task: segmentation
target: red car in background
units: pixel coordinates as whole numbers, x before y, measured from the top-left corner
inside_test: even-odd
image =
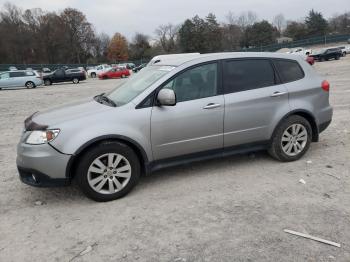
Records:
[[[130,76],[130,73],[128,69],[124,68],[113,68],[106,72],[104,72],[98,75],[99,79],[103,79],[120,78],[124,78]]]
[[[306,60],[310,65],[314,65],[315,61],[315,60],[312,56],[308,56],[307,55]]]

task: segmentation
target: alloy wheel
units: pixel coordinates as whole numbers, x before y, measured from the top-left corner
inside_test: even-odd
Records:
[[[128,160],[123,156],[119,154],[113,153],[107,153],[96,158],[91,164],[88,170],[88,182],[92,189],[97,192],[103,194],[113,194],[122,190],[127,185],[130,180],[131,176],[131,166]]]
[[[289,156],[295,156],[301,153],[305,147],[307,143],[308,138],[308,134],[306,128],[301,124],[293,124],[287,128],[283,133],[281,141],[281,146],[284,153]]]

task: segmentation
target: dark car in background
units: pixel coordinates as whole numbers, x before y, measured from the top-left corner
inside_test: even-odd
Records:
[[[86,76],[85,72],[79,69],[68,69],[62,68],[54,71],[53,73],[49,74],[43,76],[43,80],[45,85],[50,85],[54,83],[65,82],[74,82],[72,83],[77,84],[81,81],[86,80]]]
[[[147,65],[145,62],[144,64],[142,64],[138,66],[133,68],[132,71],[135,73],[139,71]]]
[[[327,48],[329,49],[324,49],[317,53],[310,55],[312,57],[317,61],[327,61],[331,59],[339,60],[342,55],[342,50],[339,48]]]

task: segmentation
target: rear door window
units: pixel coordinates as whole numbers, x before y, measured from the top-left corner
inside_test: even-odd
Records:
[[[274,62],[273,62],[277,69],[283,83],[286,83],[296,81],[301,79],[304,78],[304,73],[301,67],[297,61],[282,59],[275,59]]]
[[[224,76],[223,81],[224,89],[226,94],[231,93],[244,91],[261,88],[269,86],[272,86],[276,84],[276,78],[275,73],[270,61],[266,59],[249,59],[243,60],[230,60],[224,62]]]
[[[10,77],[21,77],[25,76],[25,73],[23,72],[10,72]]]

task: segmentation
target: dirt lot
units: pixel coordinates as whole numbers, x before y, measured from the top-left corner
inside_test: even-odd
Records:
[[[64,84],[30,90],[0,90],[0,261],[197,261],[350,261],[350,110],[350,56],[342,60],[320,63],[315,66],[332,83],[331,102],[335,110],[332,124],[321,136],[319,143],[314,143],[305,158],[293,163],[280,163],[273,160],[264,152],[199,163],[160,171],[148,177],[141,178],[141,183],[126,198],[108,203],[96,203],[85,198],[75,186],[55,189],[40,189],[27,186],[19,181],[15,165],[16,147],[23,125],[23,120],[33,112],[106,91],[118,85],[123,80],[90,80],[78,85]],[[341,243],[341,249],[284,233],[282,229],[289,229],[310,234]],[[298,183],[303,178],[307,184]]]

